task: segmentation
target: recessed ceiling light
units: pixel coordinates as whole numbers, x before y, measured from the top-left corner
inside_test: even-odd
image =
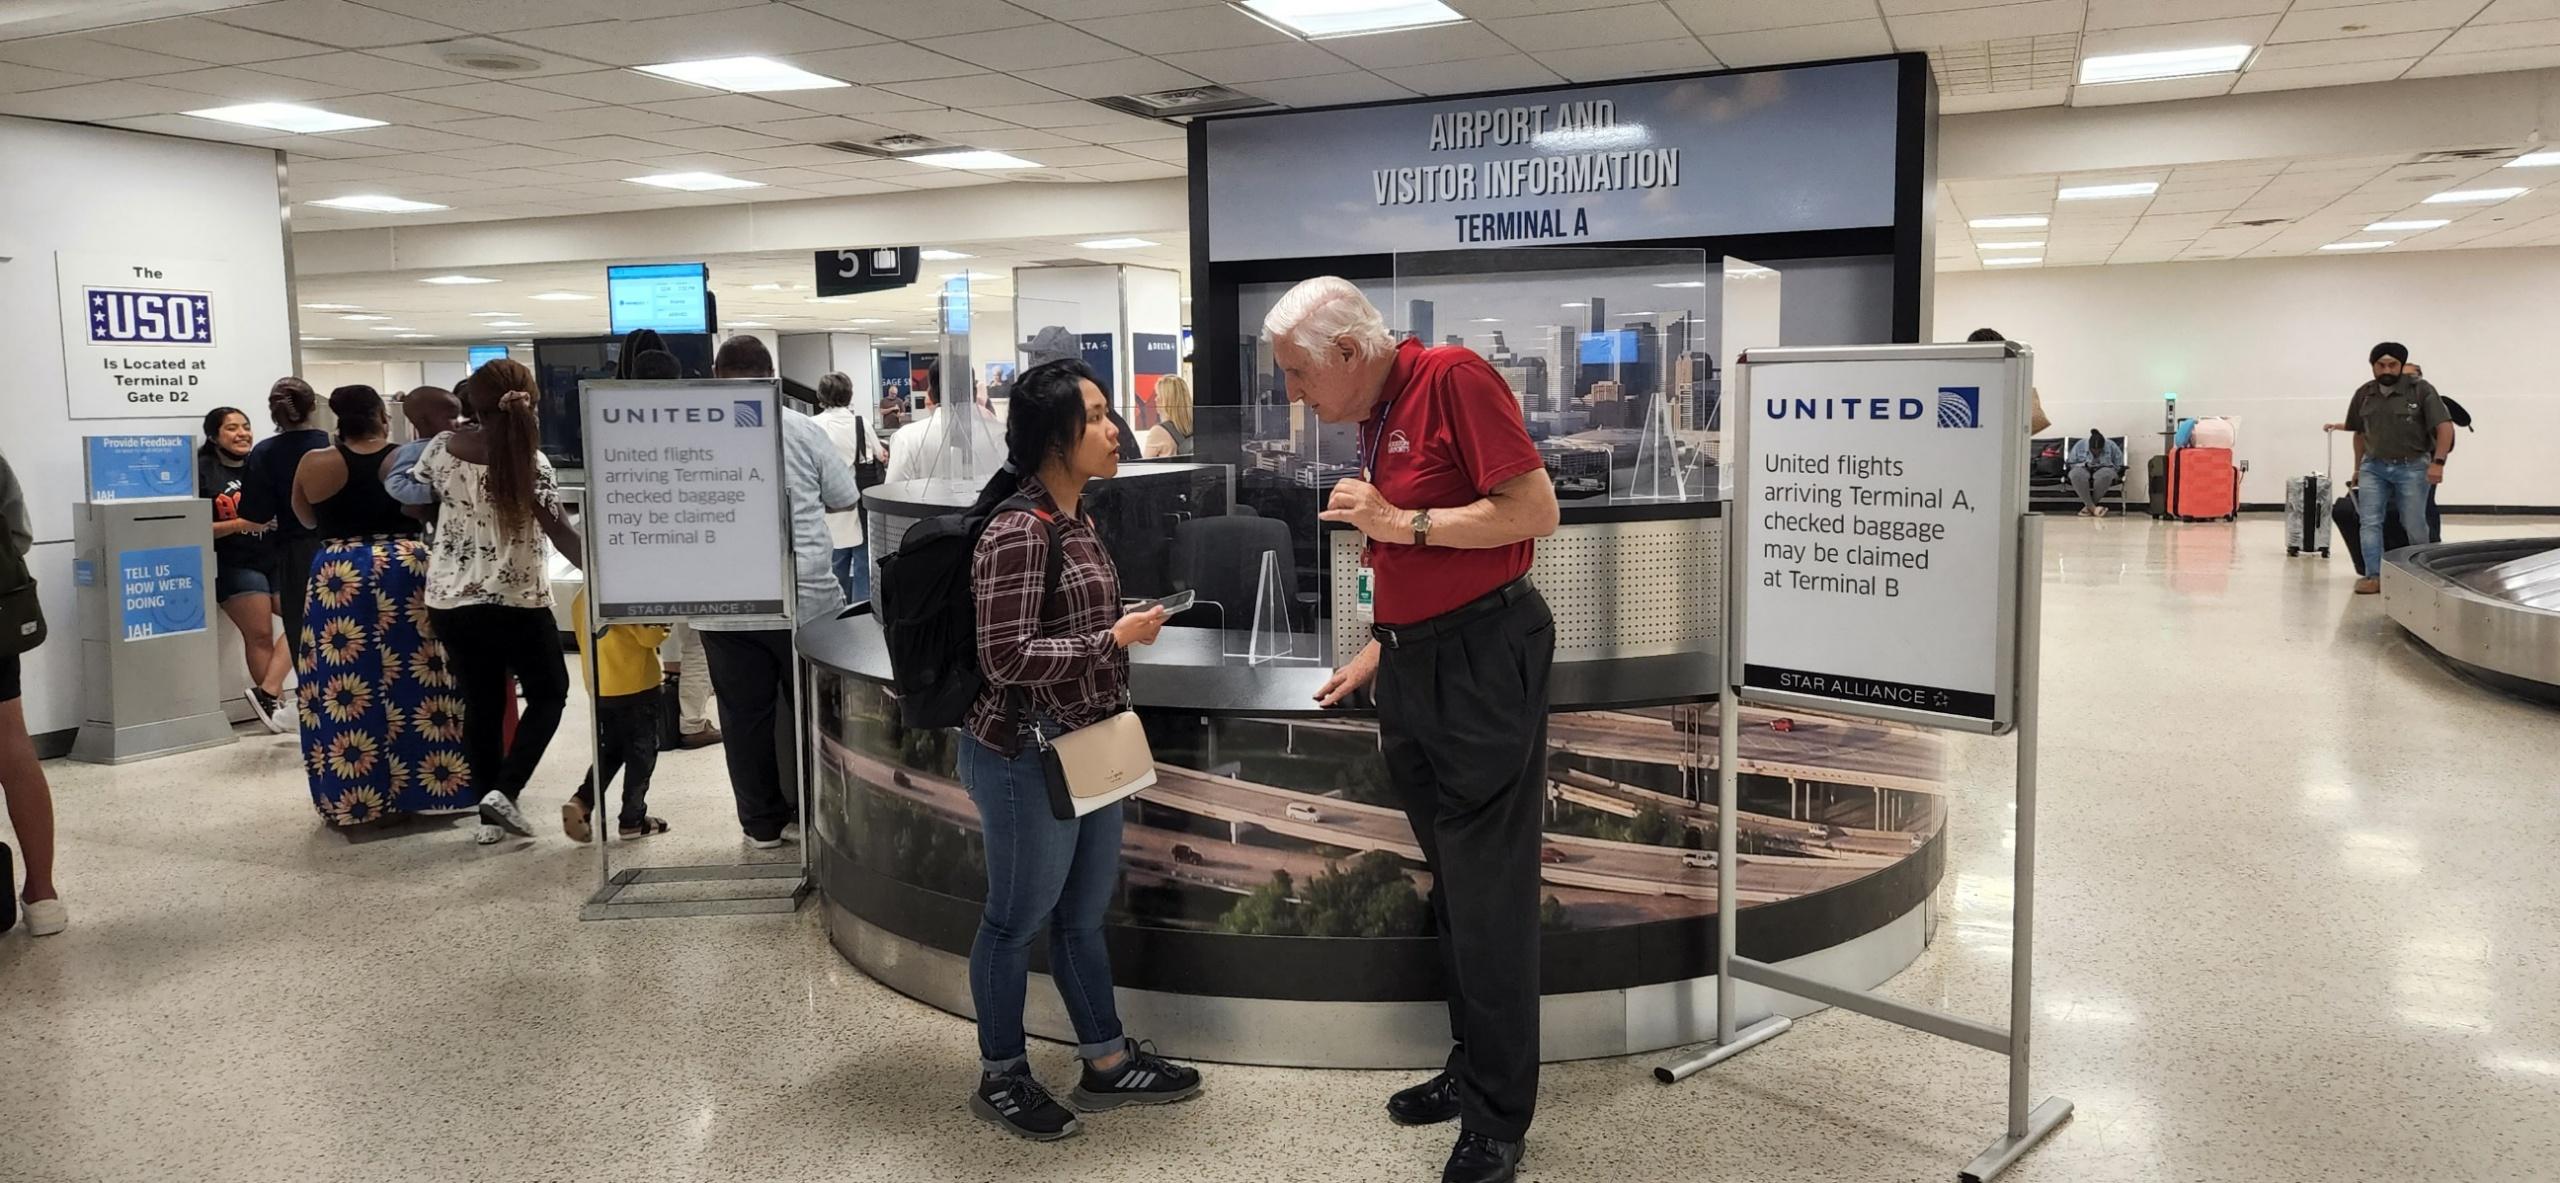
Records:
[[[457,274],[422,278],[419,282],[444,286],[472,285],[489,284],[499,282],[498,279]]]
[[[401,333],[415,331],[411,326],[405,326],[374,325],[367,327],[369,331]]]
[[[2248,58],[2254,47],[2247,45],[2226,45],[2213,47],[2094,56],[2083,59],[2078,80],[2080,84],[2090,85],[2189,77],[2236,72]]]
[[[512,312],[492,311],[482,311],[468,314],[477,318],[509,318],[519,315]]]
[[[2323,245],[2319,249],[2323,251],[2358,251],[2380,249],[2394,245],[2394,241],[2388,240],[2370,241],[2339,242]]]
[[[1462,22],[1463,15],[1438,0],[1241,0],[1246,12],[1297,35],[1311,39],[1349,36]]]
[[[1081,241],[1075,244],[1078,248],[1093,250],[1109,250],[1134,249],[1161,245],[1155,241],[1137,237],[1118,237]]]
[[[2014,266],[2036,264],[2042,263],[2042,256],[2010,256],[1983,260],[1983,266]]]
[[[355,195],[315,201],[306,204],[353,211],[381,213],[407,213],[445,210],[451,207],[441,204],[410,200],[387,195]]]
[[[528,298],[544,301],[579,301],[595,299],[592,295],[565,291],[553,291],[534,294]]]
[[[2502,187],[2471,190],[2464,190],[2441,192],[2423,199],[2422,204],[2450,204],[2491,203],[2505,201],[2529,191],[2524,187]]]
[[[1976,218],[1967,223],[1973,229],[2012,229],[2041,228],[2048,225],[2049,217],[2038,215]]]
[[[337,303],[306,303],[299,306],[305,310],[324,311],[354,311],[360,308],[360,305]]]
[[[374,321],[385,321],[393,319],[387,315],[358,313],[343,315],[337,318],[343,321],[359,322]]]
[[[959,150],[898,157],[904,162],[930,165],[952,169],[984,171],[1037,168],[1041,166],[1035,162],[1002,152],[983,150]]]
[[[1701,289],[1708,286],[1707,282],[1702,280],[1655,283],[1654,286],[1658,288],[1673,289]]]
[[[893,323],[887,318],[858,318],[849,321],[850,324],[867,326]]]
[[[304,336],[299,339],[303,342],[324,342],[336,340],[332,337],[320,336]]]
[[[922,250],[919,255],[921,259],[927,261],[956,261],[977,257],[971,254],[944,249],[935,248]]]
[[[850,83],[804,70],[763,57],[746,56],[638,66],[637,71],[686,83],[735,92],[787,91],[847,87]]]
[[[1561,307],[1578,309],[1585,308],[1589,306],[1586,302],[1568,302],[1561,305]]]
[[[259,102],[246,104],[188,111],[183,113],[193,117],[295,133],[317,133],[386,126],[385,121],[353,116],[295,104],[276,102]]]
[[[1505,323],[1501,318],[1494,318],[1487,317],[1483,318],[1474,318],[1470,323]]]
[[[2520,156],[2509,162],[2505,167],[2522,168],[2560,166],[2560,151],[2540,151]]]
[[[422,338],[429,338],[434,334],[414,332],[397,333],[394,337],[411,339]]]
[[[2386,221],[2369,224],[2364,229],[2369,232],[2422,231],[2439,228],[2450,224],[2450,219],[2414,219],[2410,220]]]
[[[2017,240],[2019,241],[1985,242],[1976,244],[1978,250],[2003,250],[2039,248],[2046,244],[2044,240]]]
[[[2155,193],[2159,186],[2157,181],[2147,181],[2062,188],[2056,196],[2062,200],[2081,200],[2149,196]]]
[[[628,182],[684,191],[695,192],[763,187],[762,183],[705,172],[682,172],[625,178]]]

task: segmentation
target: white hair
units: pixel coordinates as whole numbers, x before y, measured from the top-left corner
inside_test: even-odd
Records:
[[[1349,338],[1358,357],[1373,360],[1392,354],[1396,346],[1379,311],[1355,285],[1341,277],[1323,276],[1303,281],[1286,293],[1265,317],[1263,335],[1276,341],[1285,338],[1317,358],[1331,356],[1336,341]]]

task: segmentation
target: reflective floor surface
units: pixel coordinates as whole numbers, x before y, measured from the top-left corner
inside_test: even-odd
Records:
[[[227,750],[111,769],[55,763],[70,932],[0,938],[0,1180],[1208,1180],[1423,1181],[1435,1178],[1450,1132],[1392,1127],[1377,1108],[1400,1074],[1211,1068],[1208,1095],[1180,1109],[1097,1116],[1073,1143],[1033,1147],[1002,1138],[968,1116],[972,1029],[869,983],[827,947],[812,910],[785,917],[578,923],[594,855],[557,834],[557,806],[585,762],[575,743],[558,745],[528,801],[540,838],[477,849],[459,825],[352,844],[317,823],[289,740],[256,735]],[[2052,518],[2048,552],[2038,1091],[2073,1097],[2080,1116],[2008,1177],[2025,1182],[2549,1179],[2560,1151],[2560,820],[2552,806],[2560,717],[2463,684],[2350,593],[2347,559],[2285,558],[2276,520],[2230,526]],[[1776,1042],[1676,1087],[1653,1083],[1650,1058],[1550,1066],[1524,1178],[1545,1181],[1947,1181],[2002,1122],[2002,1063],[1989,1055],[1845,1014],[1821,1014]],[[2006,1012],[2009,744],[1960,740],[1953,844],[1936,946],[1887,992],[1995,1021]],[[716,750],[667,756],[653,801],[677,831],[634,848],[654,864],[742,858]],[[2456,538],[2560,532],[2553,520],[2459,519]],[[1034,1061],[1063,1085],[1067,1052],[1047,1046]]]

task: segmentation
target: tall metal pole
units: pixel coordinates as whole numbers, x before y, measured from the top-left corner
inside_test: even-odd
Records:
[[[584,642],[581,646],[581,662],[585,675],[590,707],[589,826],[597,850],[599,879],[596,898],[599,902],[613,890],[607,832],[598,822],[604,816],[605,788],[602,772],[603,750],[600,703],[600,646],[595,589],[590,579],[582,593],[583,610],[580,614],[580,626],[584,631]]]
[[[1729,968],[1737,946],[1738,892],[1738,729],[1739,703],[1729,681],[1719,689],[1719,731],[1717,875],[1717,1041],[1720,1046],[1732,1044],[1735,1034],[1735,980]]]
[[[2016,658],[2016,804],[2014,854],[2012,981],[2011,985],[2008,1134],[2023,1138],[2028,1132],[2030,1093],[2037,797],[2043,523],[2039,515],[2029,513],[2022,516],[2019,546],[2019,613]]]

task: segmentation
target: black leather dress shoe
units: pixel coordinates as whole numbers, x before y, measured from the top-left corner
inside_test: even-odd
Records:
[[[1393,1094],[1386,1105],[1390,1118],[1401,1125],[1416,1126],[1436,1124],[1456,1119],[1461,1115],[1458,1084],[1450,1074],[1443,1072],[1424,1082]]]
[[[1498,1140],[1472,1131],[1462,1131],[1444,1169],[1442,1183],[1514,1183],[1524,1147],[1523,1142]]]

